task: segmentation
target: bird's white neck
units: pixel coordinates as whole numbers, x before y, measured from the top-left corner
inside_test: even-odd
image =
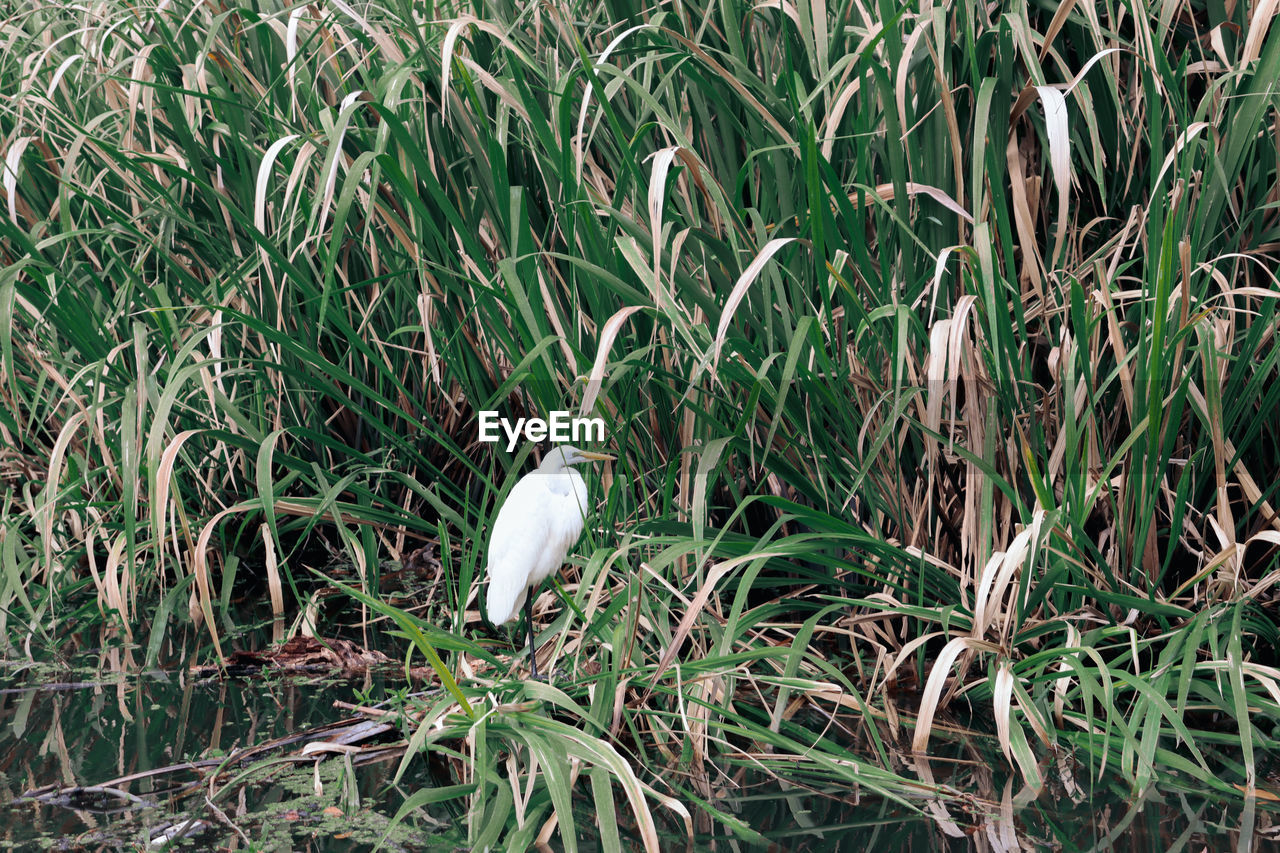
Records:
[[[549,474],[560,472],[567,468],[563,455],[559,450],[554,449],[545,456],[537,470],[542,473]]]

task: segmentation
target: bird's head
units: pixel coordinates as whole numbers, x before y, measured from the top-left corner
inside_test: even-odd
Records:
[[[557,445],[552,448],[543,459],[540,468],[546,470],[555,470],[589,461],[605,461],[615,459],[612,455],[580,449],[570,445]]]

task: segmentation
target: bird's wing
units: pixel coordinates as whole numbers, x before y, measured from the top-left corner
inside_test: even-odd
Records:
[[[587,492],[584,481],[577,471],[568,468],[543,498],[546,502],[546,544],[531,581],[537,583],[558,570],[562,565],[568,552],[578,541],[584,526],[584,514],[586,510]]]
[[[523,605],[529,588],[539,583],[558,569],[581,534],[587,495],[585,483],[577,472],[570,470],[552,475],[536,471],[522,478],[511,491],[499,511],[490,535],[488,562],[489,585],[487,607],[491,621],[500,624],[514,617]]]
[[[524,602],[534,569],[539,567],[539,550],[548,538],[548,517],[546,511],[546,490],[539,477],[531,474],[521,479],[513,488],[499,510],[490,532],[487,571],[489,578],[487,608],[490,621],[501,624],[515,617]]]

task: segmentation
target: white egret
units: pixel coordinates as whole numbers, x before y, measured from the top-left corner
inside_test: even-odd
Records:
[[[516,618],[522,605],[526,616],[532,677],[538,678],[532,620],[532,590],[562,565],[568,551],[577,541],[583,529],[588,497],[587,487],[581,475],[571,466],[589,461],[613,460],[613,456],[560,444],[549,451],[537,469],[523,476],[512,489],[499,510],[490,530],[487,571],[489,581],[487,608],[489,619],[495,624],[502,624]]]

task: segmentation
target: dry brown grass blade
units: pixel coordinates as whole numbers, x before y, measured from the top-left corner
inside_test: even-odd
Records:
[[[95,531],[96,525],[90,523],[85,532],[86,564],[96,589],[99,609],[104,614],[112,607],[111,600],[104,577],[98,566]]]
[[[233,513],[257,511],[261,509],[261,501],[251,501],[230,507],[219,512],[210,519],[202,530],[196,544],[192,560],[191,571],[196,580],[197,605],[209,632],[220,665],[224,667],[226,663],[213,613],[212,598],[212,583],[209,574],[208,552],[213,535],[220,521]]]
[[[721,562],[712,567],[703,585],[690,603],[668,646],[655,670],[640,704],[645,705],[654,688],[671,664],[697,618],[705,607],[718,582],[730,571],[744,563],[781,556],[781,552],[759,552],[745,555]]]
[[[591,370],[587,378],[586,387],[580,408],[580,416],[587,417],[594,408],[602,383],[608,355],[622,325],[631,315],[641,310],[643,306],[628,306],[620,309],[609,318],[601,329],[597,351]]]
[[[932,16],[920,16],[915,23],[915,27],[907,38],[903,47],[902,59],[898,66],[894,89],[895,105],[897,110],[899,127],[904,129],[904,133],[910,133],[906,129],[911,127],[907,110],[907,86],[913,66],[911,59],[916,49],[933,25]]]
[[[24,136],[16,139],[11,143],[6,153],[4,165],[3,186],[8,206],[9,217],[15,227],[23,228],[19,221],[17,209],[18,198],[17,189],[17,184],[22,155],[34,137]]]
[[[920,636],[903,643],[892,637],[883,637],[889,642],[901,646],[890,663],[884,669],[881,678],[884,683],[893,675],[901,664],[918,648],[933,639],[943,636],[942,631],[935,631]],[[877,691],[877,686],[874,681],[868,692],[873,692]],[[874,622],[870,622],[868,627],[875,628],[880,627]]]
[[[993,703],[998,743],[1006,759],[1012,764],[1014,760],[1010,735],[1011,716],[1012,712],[1013,676],[1010,660],[1005,659],[998,662],[993,691]]]
[[[576,131],[572,143],[575,154],[575,175],[578,182],[583,183],[583,168],[586,157],[587,146],[583,136],[589,106],[594,89],[593,84],[588,83],[584,93],[579,113]],[[609,42],[596,59],[594,65],[598,68],[604,65],[612,53],[627,37],[640,30],[651,28],[650,24],[640,24],[625,29]],[[602,199],[609,199],[609,193],[601,192]],[[601,98],[606,98],[608,94],[603,92],[597,95]]]
[[[821,136],[822,142],[821,149],[823,157],[829,161],[832,157],[839,127],[849,104],[860,90],[861,76],[850,82],[848,78],[852,75],[856,65],[850,63],[837,87],[838,93],[828,109]],[[863,54],[867,46],[880,35],[884,25],[877,21],[868,29],[853,52],[857,55]]]
[[[942,798],[936,797],[931,797],[925,800],[925,807],[940,831],[946,836],[957,838],[966,838],[965,834],[955,822],[954,818],[949,813],[946,802]],[[915,771],[923,784],[932,787],[937,786],[929,758],[923,754],[919,754],[914,757],[914,765]]]
[[[1064,25],[1069,15],[1076,5],[1076,0],[1065,0],[1057,9],[1045,32],[1039,55],[1039,62],[1042,66],[1051,46]]]
[[[276,552],[273,538],[270,534],[269,524],[263,523],[260,527],[260,535],[264,548],[264,561],[273,618],[273,641],[278,643],[284,639],[283,632],[284,599]]]
[[[713,345],[712,364],[718,363],[721,350],[730,324],[737,309],[750,286],[756,281],[764,267],[777,251],[787,244],[794,242],[804,242],[801,238],[791,237],[770,239],[737,280],[731,292],[721,315]]]
[[[1263,592],[1280,581],[1280,569],[1276,569],[1260,580],[1244,593],[1245,598],[1256,598]],[[1250,544],[1256,542],[1267,543],[1280,549],[1280,534],[1275,531],[1266,530],[1258,533],[1246,540],[1244,544],[1245,549]]]
[[[788,147],[796,150],[796,141],[785,128],[755,97],[739,79],[727,70],[698,45],[681,34],[669,29],[663,29],[664,33],[683,45],[712,69],[722,78],[723,82],[735,90],[745,104],[750,106],[769,127],[780,141]]]
[[[1058,198],[1058,213],[1055,231],[1053,257],[1059,257],[1065,241],[1069,208],[1070,168],[1070,137],[1068,123],[1068,113],[1064,95],[1059,89],[1049,86],[1037,86],[1036,90],[1044,106],[1046,131],[1049,147],[1050,166]]]
[[[1015,574],[1023,565],[1046,517],[1046,511],[1042,508],[1035,511],[1032,522],[1015,536],[1006,553],[996,552],[985,566],[979,579],[975,597],[973,638],[981,638],[1000,614],[1004,616],[1000,633],[1001,640],[1006,638],[1014,615],[1015,603],[1011,597],[1001,614],[999,608],[1011,586]],[[1016,592],[1018,586],[1012,585],[1012,591]]]
[[[1241,65],[1246,66],[1259,58],[1262,46],[1266,33],[1278,24],[1276,19],[1280,9],[1280,0],[1260,0],[1253,10],[1241,57]]]
[[[999,646],[983,640],[963,636],[954,638],[945,645],[935,661],[921,697],[921,701],[912,742],[913,752],[922,753],[926,750],[934,717],[939,707],[943,689],[949,676],[952,665],[961,652],[967,650],[999,653]]]
[[[255,185],[255,199],[253,215],[255,228],[263,234],[267,235],[267,203],[266,199],[268,184],[274,163],[285,146],[301,137],[301,134],[289,134],[273,142],[268,148],[260,164]],[[265,248],[259,247],[259,255],[265,268],[270,266],[270,258]],[[288,193],[286,192],[283,205],[287,205]]]
[[[468,57],[460,55],[459,60],[474,74],[484,87],[493,93],[507,107],[520,117],[527,125],[531,120],[527,110],[521,101],[514,96],[491,74]]]
[[[1064,716],[1066,705],[1066,693],[1072,682],[1072,666],[1065,656],[1058,665],[1058,672],[1063,675],[1054,680],[1053,713],[1058,729],[1064,728]],[[1079,648],[1081,636],[1079,629],[1074,625],[1067,623],[1065,648]]]
[[[190,429],[179,433],[161,454],[156,474],[156,489],[151,498],[155,511],[155,533],[158,545],[155,550],[158,568],[156,573],[163,578],[165,548],[164,543],[168,541],[166,517],[171,503],[175,509],[174,516],[176,525],[177,511],[177,497],[169,495],[173,472],[177,456],[186,441],[202,430]],[[178,534],[176,528],[172,540],[176,547],[178,540]]]
[[[65,454],[79,427],[87,421],[87,414],[82,410],[73,413],[60,431],[49,457],[47,482],[35,514],[39,522],[39,528],[43,551],[44,582],[48,584],[56,565],[54,558],[53,526],[57,507],[57,497],[62,475]]]
[[[1216,393],[1208,395],[1206,402],[1206,413],[1210,434],[1216,486],[1216,522],[1226,536],[1225,545],[1235,545],[1235,525],[1228,488],[1226,467],[1229,461],[1223,429],[1222,392],[1222,365],[1219,360],[1206,358],[1203,362],[1203,380],[1209,390],[1216,389]],[[1209,333],[1213,338],[1209,344],[1222,353],[1224,342],[1218,324],[1213,324]],[[1202,331],[1204,327],[1198,327],[1196,331]]]
[[[1161,183],[1168,170],[1172,167],[1187,144],[1203,131],[1211,129],[1211,125],[1207,122],[1194,122],[1187,127],[1177,138],[1172,148],[1166,156],[1156,181],[1157,185]]]
[[[944,75],[942,62],[933,41],[927,41],[926,45],[929,51],[936,80],[938,84],[942,108],[948,131],[948,136],[952,152],[952,178],[959,198],[965,198],[965,182],[964,165],[966,157],[961,138],[958,118],[951,85]],[[944,32],[938,35],[938,42],[944,42],[948,35]],[[962,218],[973,224],[972,216],[961,214]],[[964,239],[964,230],[961,226],[958,236],[959,241]]]
[[[1098,285],[1094,292],[1103,307],[1107,322],[1108,336],[1121,384],[1122,394],[1131,423],[1135,423],[1133,379],[1126,346],[1108,283],[1111,279],[1102,275],[1101,264],[1095,265],[1095,275]],[[1120,251],[1119,246],[1116,251],[1117,257]],[[1123,232],[1120,246],[1123,245]]]
[[[908,181],[904,184],[907,195],[926,195],[934,200],[969,224],[974,224],[974,218],[962,205],[946,192],[937,187],[921,183]],[[895,190],[893,183],[884,183],[875,186],[875,194],[881,200],[887,202],[894,200]],[[856,203],[857,199],[856,194],[850,196],[850,200]]]
[[[118,614],[126,639],[132,636],[133,613],[129,603],[131,596],[128,591],[132,586],[130,569],[125,558],[127,543],[126,537],[122,534],[111,543],[103,570],[104,585],[109,609],[113,610]]]
[[[990,843],[993,853],[1020,853],[1024,848],[1018,839],[1016,823],[1014,817],[1014,804],[1012,794],[1013,779],[1009,777],[1006,781],[998,815],[991,817],[986,828],[986,840]]]
[[[1043,282],[1044,259],[1041,254],[1039,241],[1036,237],[1035,219],[1031,210],[1031,200],[1024,168],[1025,159],[1020,149],[1018,134],[1011,131],[1006,149],[1006,159],[1010,177],[1009,188],[1013,204],[1013,217],[1022,259],[1020,278],[1030,282],[1038,291]]]
[[[464,14],[452,20],[442,44],[441,81],[441,108],[443,113],[448,111],[452,63],[456,42],[465,28],[473,27],[492,36],[518,56],[523,56],[523,51],[509,38],[504,30],[491,22],[485,21],[469,14]]]
[[[1261,518],[1280,531],[1280,516],[1264,497],[1263,493],[1242,458],[1238,458],[1234,444],[1223,436],[1223,447],[1225,457],[1237,460],[1231,471],[1237,479],[1243,493],[1250,503],[1259,507]],[[1203,394],[1195,383],[1191,381],[1188,385],[1188,394],[1200,411],[1208,413],[1208,406]]]
[[[753,11],[763,9],[777,9],[783,12],[787,17],[791,19],[797,30],[801,29],[801,22],[799,13],[794,4],[783,0],[763,0],[753,7]]]
[[[954,376],[950,383],[945,383],[948,362],[947,350],[951,336],[949,332],[954,318],[946,318],[937,322],[930,330],[930,341],[926,371],[927,379],[924,424],[931,433],[942,435],[941,417],[944,389],[954,399]],[[931,468],[935,466],[938,449],[938,440],[931,440],[926,445],[926,458]]]

